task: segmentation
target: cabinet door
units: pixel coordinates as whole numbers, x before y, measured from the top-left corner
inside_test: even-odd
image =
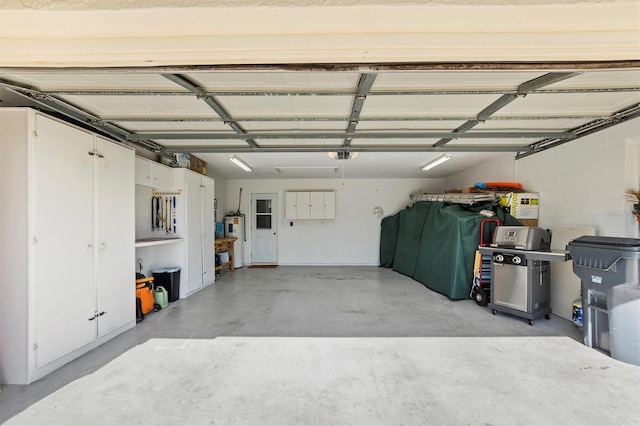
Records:
[[[165,189],[171,189],[174,187],[173,182],[173,175],[172,170],[168,167],[155,162],[150,162],[151,166],[152,186],[156,188]]]
[[[202,274],[203,270],[202,247],[203,245],[202,204],[203,191],[201,177],[194,172],[186,171],[186,261],[185,286],[187,294],[201,287],[203,282]]]
[[[297,219],[296,208],[297,199],[296,192],[285,192],[285,219],[289,220],[293,220]]]
[[[202,177],[203,193],[202,191],[203,199],[202,219],[203,229],[202,249],[203,269],[203,284],[208,284],[214,282],[215,278],[215,256],[214,252],[215,234],[214,205],[215,201],[214,186],[214,180],[207,177]]]
[[[98,335],[102,336],[135,320],[135,269],[132,261],[135,257],[134,166],[134,156],[133,151],[103,139],[97,138],[97,150],[101,156],[97,161],[97,238],[96,242],[97,256],[97,290],[98,312],[103,313],[98,319]]]
[[[324,192],[310,192],[310,219],[324,219]]]
[[[151,165],[149,160],[139,157],[135,157],[135,183],[140,185],[151,186],[152,182],[151,171]]]
[[[95,315],[94,246],[94,187],[95,155],[90,155],[94,149],[94,136],[51,119],[36,114],[35,122],[36,132],[34,155],[33,208],[33,268],[34,285],[32,314],[35,324],[36,366],[40,367],[93,341],[96,337],[96,320],[88,320]]]
[[[297,219],[310,219],[310,192],[296,192],[296,215]]]
[[[335,192],[324,192],[324,219],[335,219]]]

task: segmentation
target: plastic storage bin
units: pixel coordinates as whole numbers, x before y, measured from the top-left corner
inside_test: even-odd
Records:
[[[573,259],[573,269],[575,274],[580,277],[582,284],[583,332],[585,345],[598,349],[610,355],[615,359],[640,366],[640,239],[590,236],[584,236],[570,242],[567,247]]]
[[[155,281],[155,285],[164,287],[167,291],[168,295],[168,301],[173,302],[179,299],[180,295],[180,267],[165,267],[163,268],[159,268],[151,271]]]

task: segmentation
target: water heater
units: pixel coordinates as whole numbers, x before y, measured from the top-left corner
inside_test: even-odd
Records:
[[[225,237],[234,237],[238,239],[234,243],[234,260],[233,258],[234,268],[239,268],[243,266],[244,236],[244,216],[226,216],[224,219],[224,233]]]

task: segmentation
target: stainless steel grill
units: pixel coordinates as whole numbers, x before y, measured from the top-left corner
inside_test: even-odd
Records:
[[[534,324],[534,319],[541,317],[550,318],[550,261],[567,261],[570,257],[566,251],[553,251],[549,249],[551,237],[548,231],[538,227],[508,226],[501,226],[496,229],[494,240],[490,247],[479,247],[480,253],[492,255],[492,279],[491,300],[488,306],[494,313],[503,312],[527,319],[530,325]]]

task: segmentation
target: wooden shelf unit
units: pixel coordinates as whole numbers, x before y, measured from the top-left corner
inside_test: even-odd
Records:
[[[222,252],[229,251],[229,261],[225,263],[219,265],[215,265],[215,271],[217,272],[226,267],[232,272],[235,270],[234,265],[234,242],[238,239],[235,237],[227,237],[223,238],[216,238],[214,245],[216,254]]]

